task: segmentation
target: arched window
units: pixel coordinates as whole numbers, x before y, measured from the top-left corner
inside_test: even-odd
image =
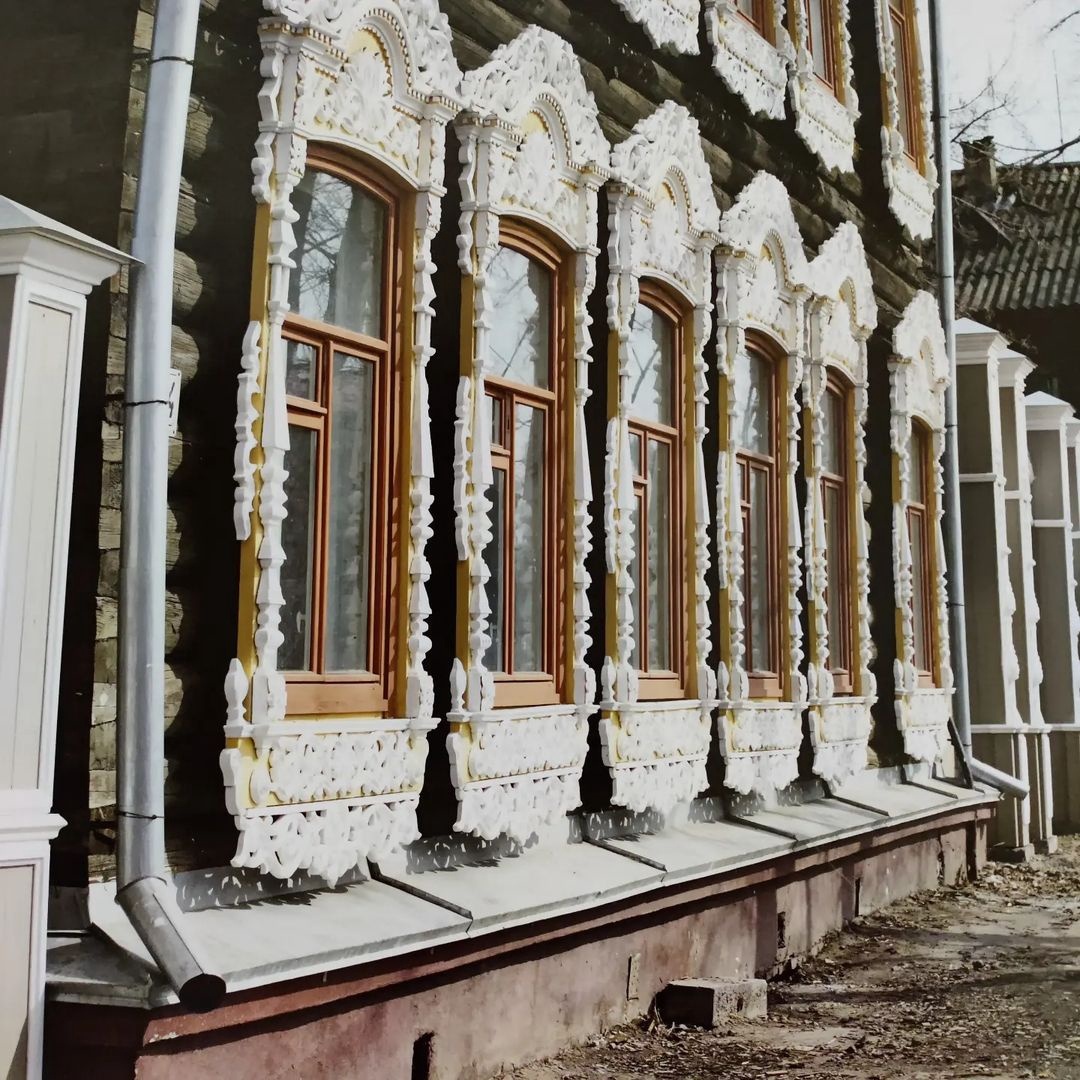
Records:
[[[751,697],[777,697],[783,691],[781,653],[782,591],[779,507],[780,439],[777,363],[762,342],[752,341],[736,361],[735,394],[740,404],[732,444],[736,450],[737,492],[741,509],[743,545],[742,588],[745,657]]]
[[[627,409],[630,451],[633,473],[635,554],[630,571],[633,582],[634,646],[632,662],[640,674],[640,697],[653,699],[681,694],[684,674],[684,578],[683,517],[684,395],[682,391],[683,315],[667,291],[647,281],[641,284],[640,297],[632,318],[629,345],[629,380]]]
[[[398,207],[394,192],[376,174],[349,166],[341,157],[315,157],[294,192],[296,250],[289,288],[289,313],[283,328],[290,446],[285,456],[287,515],[282,525],[284,610],[279,665],[289,678],[289,712],[296,714],[385,709],[391,690],[391,572],[393,557],[389,514],[396,466],[395,439]]]
[[[910,473],[906,511],[911,555],[912,586],[911,591],[915,666],[922,686],[934,686],[934,598],[932,588],[934,576],[931,530],[932,488],[931,484],[932,432],[922,420],[913,419],[911,428]]]
[[[499,706],[557,702],[560,685],[560,609],[555,556],[560,516],[557,512],[561,449],[559,408],[565,336],[563,258],[559,249],[542,235],[514,221],[505,219],[500,226],[500,246],[490,265],[486,279],[487,302],[494,313],[489,342],[485,389],[491,422],[492,484],[490,488],[492,539],[483,552],[490,575],[488,586],[490,644],[485,662],[496,678],[496,702]]]
[[[851,421],[851,389],[834,374],[828,380],[822,402],[822,437],[821,496],[824,522],[827,566],[826,607],[828,615],[829,668],[836,693],[852,693],[855,666],[853,629],[856,616],[852,602],[851,483],[852,459],[850,443]]]

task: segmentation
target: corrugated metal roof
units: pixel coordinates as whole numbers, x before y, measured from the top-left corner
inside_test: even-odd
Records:
[[[956,175],[957,300],[961,311],[977,313],[1050,309],[1080,304],[1080,164],[1056,163],[1002,168],[998,197],[992,201],[973,201],[966,196],[963,173]]]

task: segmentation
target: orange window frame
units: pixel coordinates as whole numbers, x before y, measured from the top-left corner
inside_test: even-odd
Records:
[[[736,12],[771,44],[775,44],[771,23],[771,18],[773,10],[772,4],[773,0],[749,0],[750,12],[745,11],[742,3],[736,0]]]
[[[931,429],[919,419],[912,419],[910,444],[910,468],[919,472],[919,487],[923,494],[923,501],[916,501],[911,497],[912,487],[909,483],[908,501],[905,510],[913,568],[915,560],[914,522],[919,521],[919,553],[923,570],[921,589],[916,590],[913,570],[912,618],[915,617],[914,605],[919,605],[924,627],[921,656],[918,641],[915,642],[915,665],[921,687],[933,687],[936,683],[935,661],[937,640],[937,627],[934,615],[934,583],[936,572],[933,549],[930,539],[932,519],[932,451],[933,439]]]
[[[767,551],[764,558],[769,569],[765,605],[770,667],[766,669],[747,668],[750,698],[781,698],[785,689],[786,681],[781,654],[784,643],[782,622],[784,617],[784,577],[781,567],[782,544],[780,483],[784,434],[780,422],[784,415],[783,404],[781,359],[772,343],[756,334],[748,334],[747,349],[750,355],[764,362],[769,372],[769,409],[770,453],[765,455],[736,447],[736,460],[743,536],[742,597],[743,603],[744,657],[753,657],[753,615],[761,598],[756,598],[751,587],[751,539],[753,532],[751,493],[751,476],[756,473],[764,475],[767,495],[766,528]]]
[[[525,255],[545,268],[551,274],[549,340],[549,389],[542,389],[485,374],[485,392],[491,400],[501,402],[502,433],[493,432],[491,455],[493,469],[506,475],[503,522],[492,521],[492,528],[501,530],[504,580],[502,617],[504,657],[493,658],[490,648],[485,661],[495,680],[495,707],[519,707],[560,703],[565,685],[564,640],[565,588],[566,532],[562,496],[566,475],[563,449],[568,433],[562,406],[565,390],[572,282],[566,252],[543,232],[513,218],[500,220],[499,244]],[[514,476],[513,411],[518,402],[543,410],[545,417],[545,437],[543,599],[543,637],[544,671],[513,671],[514,627]]]
[[[817,72],[816,65],[814,69],[815,77],[835,95],[842,100],[842,91],[838,71],[838,35],[841,30],[838,23],[836,0],[802,0],[807,36],[806,44],[811,56],[816,59],[820,56],[823,60],[824,74]],[[814,34],[814,23],[813,12],[815,5],[820,9],[822,25],[825,29],[825,39],[821,42],[817,41]],[[788,0],[793,4],[800,0]],[[794,21],[794,12],[790,17]]]
[[[841,594],[838,598],[831,595],[831,586],[827,583],[825,600],[828,612],[840,611],[840,640],[836,640],[830,635],[828,668],[833,677],[836,693],[851,694],[854,689],[854,623],[855,617],[852,592],[852,515],[851,388],[830,372],[825,393],[834,397],[839,403],[840,430],[836,434],[841,469],[839,473],[827,471],[823,465],[820,471],[822,508],[825,524],[829,580],[835,559],[838,565]],[[840,520],[835,522],[829,520],[829,491],[834,492]]]
[[[397,415],[401,393],[399,367],[404,256],[401,195],[379,172],[329,147],[310,147],[307,167],[351,183],[382,202],[387,212],[383,254],[382,335],[376,338],[291,313],[284,318],[282,338],[312,346],[317,353],[316,400],[286,396],[289,426],[317,431],[310,642],[311,671],[286,671],[288,715],[330,715],[356,712],[385,713],[393,696],[398,605],[394,602],[400,530],[394,527],[398,502],[394,479],[400,475],[400,426]],[[341,352],[375,365],[372,447],[372,483],[369,545],[368,672],[326,672],[325,667],[326,622],[328,609],[327,550],[330,508],[329,446],[332,439],[332,357]]]
[[[639,474],[633,477],[634,494],[639,507],[638,519],[642,526],[636,539],[638,578],[634,583],[639,599],[639,624],[635,628],[639,662],[639,699],[648,700],[683,697],[686,691],[687,661],[686,648],[687,579],[690,575],[686,545],[686,461],[687,399],[685,383],[686,309],[667,289],[647,279],[640,282],[639,301],[661,317],[672,330],[673,426],[628,417],[630,438],[639,440]],[[649,541],[647,524],[651,496],[646,467],[649,442],[667,445],[671,470],[668,501],[670,568],[668,585],[671,615],[669,650],[674,662],[672,669],[650,669],[648,656],[649,609],[647,581],[648,575]]]
[[[924,120],[921,114],[921,101],[918,89],[920,76],[918,57],[916,15],[913,0],[888,0],[890,18],[892,25],[897,80],[902,84],[898,89],[903,93],[902,115],[898,119],[898,127],[905,143],[905,153],[921,172],[924,166],[922,151],[922,135]]]

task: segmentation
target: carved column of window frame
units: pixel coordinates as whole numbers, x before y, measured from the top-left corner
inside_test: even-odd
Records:
[[[521,843],[580,805],[579,783],[587,748],[588,720],[595,708],[595,674],[584,662],[590,645],[587,556],[591,548],[591,488],[584,419],[591,341],[587,304],[595,283],[598,190],[607,178],[610,148],[599,126],[597,109],[570,46],[555,34],[533,25],[495,52],[487,64],[465,76],[465,93],[470,109],[459,119],[461,208],[458,247],[467,305],[471,295],[472,355],[459,382],[455,456],[455,505],[458,554],[468,581],[466,655],[455,659],[451,675],[451,730],[447,740],[458,803],[456,830],[491,839],[503,834]],[[484,550],[492,538],[490,426],[484,379],[491,316],[486,303],[486,276],[499,242],[499,220],[510,214],[545,228],[569,249],[573,279],[572,440],[570,466],[573,495],[570,570],[572,616],[570,701],[551,706],[495,709],[494,679],[484,660],[491,641]]]
[[[805,306],[808,299],[808,266],[786,188],[774,175],[759,172],[722,218],[717,259],[718,358],[721,378],[720,425],[717,489],[717,519],[721,615],[721,657],[718,674],[720,748],[725,759],[725,785],[741,793],[768,796],[796,779],[807,688],[801,669],[803,660],[801,618],[802,542],[795,481],[800,427],[799,395],[806,356]],[[731,442],[740,406],[733,388],[736,358],[747,349],[746,335],[755,329],[778,343],[786,356],[777,369],[783,381],[783,466],[784,578],[784,630],[782,641],[786,697],[784,701],[751,700],[745,662],[742,583],[743,538],[739,501],[734,495],[737,479],[736,448]]]
[[[907,755],[931,764],[940,759],[949,745],[948,722],[951,715],[952,675],[950,663],[945,554],[942,530],[943,504],[943,458],[945,435],[945,390],[949,380],[946,347],[935,297],[922,290],[911,300],[893,334],[893,357],[890,363],[891,441],[894,458],[893,523],[893,571],[896,605],[898,654],[894,659],[895,710]],[[927,568],[933,591],[932,613],[936,671],[934,687],[921,687],[916,663],[913,612],[914,591],[912,550],[907,521],[912,467],[911,452],[912,424],[917,420],[925,423],[931,434],[932,490],[933,568]]]
[[[916,49],[915,68],[910,75],[915,79],[919,114],[917,119],[920,146],[911,149],[915,159],[909,158],[900,125],[899,87],[896,72],[898,58],[889,8],[890,0],[874,0],[879,58],[883,83],[882,95],[884,119],[882,130],[883,171],[891,209],[895,217],[915,239],[929,239],[932,234],[937,173],[930,121],[931,115],[928,73],[921,47]],[[918,16],[920,5],[917,1],[913,15]],[[920,38],[916,17],[916,42]]]
[[[704,0],[707,35],[713,50],[712,66],[732,91],[740,95],[752,112],[780,120],[784,119],[789,67],[795,60],[794,47],[787,29],[786,14],[787,0],[768,0],[766,14],[770,39],[765,38],[739,11],[736,0]]]
[[[707,666],[711,648],[711,624],[706,576],[710,562],[703,442],[706,430],[706,381],[704,347],[712,328],[711,257],[718,239],[719,215],[696,121],[685,108],[670,101],[636,124],[630,136],[612,151],[614,181],[610,184],[608,316],[618,373],[618,392],[609,426],[605,472],[605,545],[608,573],[614,577],[617,592],[615,654],[605,658],[601,679],[601,737],[604,760],[614,780],[612,802],[635,811],[669,812],[677,803],[690,801],[707,786],[705,764],[711,739],[711,715],[716,703],[716,674]],[[687,699],[638,702],[638,674],[632,665],[633,635],[630,568],[638,545],[632,529],[633,491],[627,401],[630,326],[638,301],[640,279],[645,276],[659,280],[693,306],[691,362],[684,374],[678,407],[686,414],[686,394],[693,394],[693,428],[689,433],[692,459],[687,478],[692,510],[693,577],[685,612],[693,642]]]
[[[854,87],[848,17],[848,0],[835,0],[830,9],[834,22],[828,29],[833,36],[837,88],[831,88],[815,75],[813,54],[809,50],[810,30],[804,3],[799,0],[792,5],[793,43],[794,58],[790,68],[790,89],[797,133],[828,169],[850,172],[854,167],[855,125],[859,115],[859,106]]]
[[[809,418],[809,438],[805,440],[806,498],[804,529],[808,608],[808,692],[815,775],[836,786],[866,767],[872,708],[876,700],[876,681],[871,668],[874,653],[870,629],[868,524],[864,512],[869,493],[865,477],[866,455],[865,433],[868,403],[868,367],[867,342],[878,321],[871,277],[859,231],[853,223],[843,223],[821,249],[809,270],[814,297],[809,309],[809,357],[803,387],[805,413]],[[848,570],[854,610],[854,684],[852,694],[836,697],[829,662],[828,557],[822,496],[823,406],[830,369],[841,372],[851,395],[849,466],[852,470],[847,511],[853,527],[848,530],[854,567]]]
[[[252,321],[245,335],[238,390],[235,523],[242,550],[240,653],[226,677],[226,748],[220,756],[227,802],[241,836],[233,863],[286,879],[304,870],[331,882],[417,838],[416,812],[427,753],[427,732],[435,726],[432,683],[423,666],[429,648],[426,543],[430,536],[432,467],[426,369],[430,359],[434,269],[430,248],[440,220],[446,127],[460,106],[460,73],[451,51],[449,26],[434,0],[368,0],[344,6],[321,0],[263,0],[270,15],[259,23],[262,49],[259,134],[252,164],[258,229],[267,235],[267,278],[253,280]],[[408,392],[408,526],[405,670],[403,717],[286,718],[286,680],[276,665],[284,600],[279,576],[285,557],[280,530],[287,513],[285,456],[289,447],[283,333],[294,247],[292,193],[305,172],[308,141],[323,141],[355,152],[397,176],[412,194],[412,242],[407,269],[412,273],[412,322],[403,380]]]

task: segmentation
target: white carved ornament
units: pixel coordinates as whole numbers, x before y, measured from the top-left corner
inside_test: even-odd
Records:
[[[684,525],[693,545],[693,587],[688,598],[694,657],[707,658],[711,651],[711,630],[706,576],[710,562],[703,443],[706,430],[706,380],[704,347],[711,331],[711,256],[718,239],[719,214],[697,124],[686,109],[670,101],[636,124],[630,136],[613,150],[609,226],[608,318],[616,344],[618,383],[607,443],[605,503],[606,547],[616,598],[616,655],[606,658],[602,680],[604,717],[600,722],[606,762],[614,775],[614,803],[640,810],[648,797],[654,810],[667,811],[677,802],[690,800],[704,788],[710,712],[715,703],[715,675],[702,660],[689,675],[689,693],[700,700],[657,703],[640,716],[637,710],[638,676],[633,663],[634,642],[632,569],[638,548],[633,529],[634,498],[629,433],[630,335],[642,277],[663,281],[691,305],[692,360],[682,390],[693,399],[692,474],[689,478],[691,516]],[[673,762],[622,756],[625,726],[654,725],[656,746],[663,742],[665,725],[683,725],[688,712],[697,717],[706,734],[691,767],[680,750]]]
[[[255,198],[270,207],[269,284],[265,315],[247,329],[238,390],[235,523],[238,538],[251,543],[251,512],[260,514],[253,672],[235,662],[226,687],[234,730],[249,699],[250,724],[242,725],[221,761],[227,784],[234,788],[241,763],[259,755],[250,740],[270,726],[282,740],[274,751],[279,759],[328,759],[334,776],[351,769],[358,777],[369,767],[400,782],[396,789],[371,792],[366,785],[317,799],[299,789],[265,807],[235,803],[240,838],[237,861],[283,877],[300,867],[333,879],[373,853],[412,839],[427,733],[432,726],[433,687],[424,662],[429,649],[426,544],[430,537],[433,463],[429,431],[427,366],[432,356],[431,329],[434,295],[431,244],[440,222],[446,125],[461,105],[460,72],[452,54],[449,25],[434,0],[263,0],[271,15],[260,23],[263,85],[258,98],[261,116],[253,168]],[[401,423],[409,429],[407,598],[405,718],[382,721],[381,732],[396,728],[399,737],[375,736],[343,740],[339,722],[295,722],[296,733],[286,733],[286,682],[277,668],[283,610],[281,525],[288,512],[285,494],[286,454],[289,447],[282,326],[288,311],[289,278],[294,247],[292,193],[306,170],[308,140],[332,142],[391,168],[416,195],[409,267],[412,273],[411,396]],[[259,420],[262,463],[256,476],[251,459]],[[261,390],[262,413],[254,407]]]
[[[915,78],[918,116],[914,118],[921,146],[907,148],[901,130],[900,86],[896,75],[897,53],[889,7],[890,0],[874,0],[880,65],[883,77],[883,100],[884,122],[882,131],[883,168],[891,211],[915,239],[928,239],[932,233],[937,173],[930,130],[930,100],[926,66],[922,53],[918,18],[914,38],[918,43]]]
[[[666,48],[676,52],[694,55],[699,54],[698,28],[703,0],[615,0],[630,19],[642,25],[651,42],[658,48]]]
[[[859,114],[858,100],[854,88],[848,20],[848,0],[836,0],[835,5],[823,7],[837,23],[826,30],[832,33],[835,44],[836,88],[830,87],[815,75],[813,57],[809,51],[810,32],[804,3],[794,3],[791,9],[794,23],[794,61],[791,67],[790,84],[797,133],[819,157],[827,168],[848,172],[852,171],[855,146],[855,124]]]
[[[469,109],[459,120],[461,207],[458,241],[460,271],[472,280],[472,353],[459,386],[455,430],[455,506],[458,553],[469,572],[467,654],[455,663],[452,675],[452,730],[448,740],[459,807],[456,829],[488,837],[504,832],[520,840],[579,805],[578,783],[584,762],[586,726],[595,702],[595,675],[584,659],[590,646],[587,557],[591,549],[591,484],[585,438],[584,407],[587,398],[591,319],[587,307],[595,282],[598,189],[607,176],[610,149],[599,125],[597,108],[570,45],[556,35],[533,25],[495,51],[488,63],[465,76],[464,91]],[[573,476],[572,564],[571,721],[564,706],[496,712],[494,677],[484,663],[491,641],[485,550],[492,538],[490,418],[484,384],[493,314],[488,303],[487,274],[498,248],[500,219],[504,214],[527,219],[554,233],[569,249],[573,287],[573,397],[565,406],[573,409],[572,439],[563,451]],[[516,746],[515,752],[494,756],[507,770],[492,776],[490,746]],[[550,753],[561,760],[554,772],[544,765]],[[546,737],[554,738],[557,746],[541,747]]]
[[[719,349],[722,395],[719,408],[727,415],[726,431],[736,431],[742,405],[733,382],[737,358],[745,352],[747,330],[755,329],[774,339],[787,355],[778,370],[782,393],[780,502],[784,597],[788,654],[782,658],[788,700],[781,703],[749,701],[749,680],[746,672],[742,584],[743,540],[734,445],[720,445],[717,486],[717,531],[721,553],[720,588],[726,591],[728,631],[718,672],[720,740],[726,763],[725,784],[738,790],[767,793],[795,778],[807,689],[801,670],[803,657],[801,620],[802,542],[795,484],[800,422],[798,398],[806,355],[805,311],[809,273],[801,238],[785,187],[776,177],[762,171],[746,187],[721,222],[721,242],[717,250]]]
[[[735,0],[704,0],[707,33],[713,49],[713,67],[730,89],[742,97],[752,112],[763,114],[773,119],[783,119],[789,64],[794,62],[794,49],[786,27],[786,0],[776,0],[768,6],[772,44],[740,13]]]
[[[859,231],[852,223],[842,223],[808,268],[813,298],[809,306],[809,358],[804,377],[803,394],[809,422],[809,437],[804,442],[807,485],[804,526],[809,638],[808,688],[815,773],[835,786],[866,767],[872,707],[876,699],[876,683],[871,668],[873,649],[870,627],[868,527],[864,510],[869,493],[865,478],[868,361],[867,340],[877,323],[877,310],[869,268]],[[852,529],[854,624],[851,652],[857,663],[852,695],[836,698],[830,666],[828,603],[829,558],[822,496],[823,406],[830,370],[839,372],[851,395],[851,424],[845,444],[849,449],[850,486],[847,513]]]
[[[946,346],[935,297],[922,290],[911,300],[893,334],[893,358],[890,362],[891,440],[895,463],[893,501],[893,575],[900,636],[894,667],[895,703],[898,725],[904,737],[905,751],[915,759],[933,762],[945,752],[949,739],[947,726],[951,711],[952,674],[950,665],[945,553],[942,533],[943,499],[943,474],[941,462],[945,435],[945,390],[949,380]],[[932,602],[933,634],[936,653],[935,688],[921,688],[915,659],[913,555],[908,527],[908,504],[914,464],[911,452],[912,424],[918,418],[930,429],[932,462],[930,539],[933,546]]]

